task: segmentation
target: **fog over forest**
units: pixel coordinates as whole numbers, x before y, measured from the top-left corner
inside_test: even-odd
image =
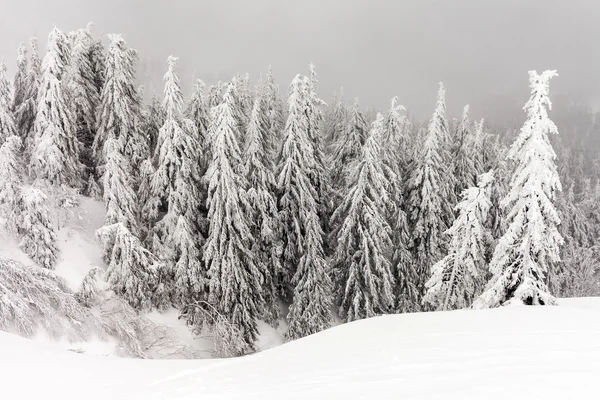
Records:
[[[64,31],[74,30],[94,20],[96,33],[122,33],[129,45],[139,51],[141,62],[137,77],[148,86],[148,92],[161,92],[166,57],[172,54],[180,57],[179,69],[185,94],[190,94],[193,74],[209,84],[230,79],[234,74],[249,72],[253,81],[272,64],[274,76],[286,96],[289,83],[296,73],[305,71],[309,62],[313,62],[319,70],[319,94],[329,102],[335,91],[344,86],[347,99],[360,98],[362,105],[384,109],[392,96],[397,95],[412,115],[420,119],[430,116],[438,81],[443,81],[448,90],[449,116],[459,117],[464,104],[471,104],[472,115],[494,121],[516,120],[517,127],[522,121],[522,105],[527,96],[527,70],[557,69],[560,75],[553,84],[553,100],[557,106],[567,99],[587,104],[597,109],[600,104],[600,80],[595,78],[600,70],[600,53],[597,49],[600,32],[600,4],[592,0],[560,1],[556,0],[416,1],[307,0],[299,2],[272,0],[239,1],[75,0],[2,0],[0,20],[0,55],[6,57],[10,73],[14,72],[14,59],[19,41],[26,41],[35,31],[43,50],[48,32],[55,24]]]

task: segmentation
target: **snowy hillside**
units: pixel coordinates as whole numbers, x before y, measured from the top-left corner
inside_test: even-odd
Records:
[[[559,307],[516,307],[477,311],[462,311],[410,314],[379,317],[342,325],[255,355],[229,360],[160,361],[106,358],[63,352],[4,333],[0,333],[2,398],[21,399],[41,398],[85,399],[269,399],[274,398],[321,399],[350,398],[388,399],[576,399],[592,397],[590,382],[594,382],[600,369],[600,298],[564,300]]]

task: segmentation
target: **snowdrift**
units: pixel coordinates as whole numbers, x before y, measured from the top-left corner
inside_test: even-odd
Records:
[[[557,307],[514,307],[476,311],[471,310],[384,316],[342,325],[294,342],[243,358],[222,360],[141,360],[109,358],[63,352],[16,336],[0,333],[0,373],[2,380],[0,391],[3,398],[99,399],[308,399],[365,399],[575,399],[596,397],[593,385],[600,370],[600,298],[563,300]]]

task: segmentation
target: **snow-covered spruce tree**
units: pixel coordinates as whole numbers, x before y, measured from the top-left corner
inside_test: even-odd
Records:
[[[9,82],[6,77],[6,65],[2,62],[0,62],[0,146],[10,137],[18,134],[11,108],[12,94]]]
[[[93,73],[94,77],[95,86],[98,93],[102,93],[102,91],[105,81],[105,70],[106,66],[105,61],[104,47],[101,38],[94,38],[91,44],[90,51],[89,55]],[[88,29],[91,29],[92,23],[88,24]]]
[[[123,38],[116,34],[108,34],[110,42],[105,61],[106,65],[104,78],[105,82],[100,98],[100,103],[96,118],[97,124],[96,135],[92,149],[98,165],[105,164],[102,157],[104,144],[110,136],[122,143],[122,155],[127,158],[131,173],[137,173],[140,163],[149,157],[148,144],[137,123],[140,111],[140,100],[137,88],[135,84],[135,66],[137,58],[136,51],[127,47]]]
[[[278,319],[278,310],[275,280],[279,272],[282,246],[279,239],[278,228],[278,214],[275,195],[276,191],[276,184],[273,172],[273,165],[268,153],[268,143],[269,127],[267,123],[269,117],[263,104],[264,100],[262,96],[257,96],[251,114],[246,135],[246,139],[244,155],[245,175],[249,185],[247,195],[253,222],[251,228],[255,239],[253,251],[257,263],[262,264],[261,269],[265,271],[264,296],[267,306],[265,318],[272,323]]]
[[[306,108],[304,113],[306,122],[308,137],[312,144],[313,156],[315,162],[313,171],[310,172],[311,179],[314,183],[317,190],[318,197],[316,199],[318,203],[319,213],[323,221],[326,210],[326,201],[329,197],[330,183],[325,172],[325,159],[321,127],[323,120],[322,106],[326,106],[326,103],[316,93],[318,80],[317,80],[315,67],[312,63],[309,65],[310,73],[310,77],[304,77],[307,95]]]
[[[498,164],[487,162],[484,157],[485,150],[485,140],[487,135],[484,131],[484,119],[482,118],[479,122],[475,121],[471,129],[472,133],[471,138],[471,145],[470,143],[473,167],[478,174],[484,173],[485,169],[493,169],[498,168]]]
[[[50,212],[47,206],[47,197],[41,190],[31,187],[24,192],[23,197],[23,205],[24,209],[19,229],[22,238],[19,247],[35,262],[41,267],[50,269],[54,269],[56,264],[59,251],[56,243],[57,239],[55,231],[50,218]]]
[[[155,256],[143,247],[141,243],[123,223],[116,223],[111,225],[106,225],[96,231],[96,235],[102,244],[104,251],[104,259],[107,263],[106,278],[112,290],[118,295],[124,298],[132,307],[142,310],[148,310],[152,304],[152,297],[156,294],[158,261]]]
[[[557,72],[548,70],[539,75],[536,71],[529,71],[529,79],[532,95],[524,107],[527,114],[527,119],[507,157],[517,164],[511,179],[509,194],[502,201],[503,208],[508,209],[508,228],[498,243],[489,267],[493,275],[484,292],[474,303],[475,308],[495,307],[515,302],[530,305],[550,305],[555,303],[555,297],[549,293],[546,280],[551,263],[559,261],[559,249],[563,240],[557,229],[560,220],[553,203],[557,191],[562,189],[554,161],[556,156],[549,142],[548,133],[558,134],[557,126],[548,118],[547,108],[551,108],[549,97],[549,81]]]
[[[27,49],[24,43],[22,41],[18,48],[16,64],[17,64],[17,69],[15,73],[13,84],[13,94],[11,106],[11,110],[14,112],[19,109],[26,98],[27,90],[28,61],[27,56]]]
[[[233,85],[229,84],[227,88],[221,104],[211,110],[211,133],[212,159],[205,177],[208,183],[208,217],[210,225],[203,256],[209,275],[209,302],[235,326],[242,331],[245,351],[252,350],[258,333],[256,319],[262,317],[264,306],[263,286],[265,272],[257,262],[251,250],[254,240],[252,236],[250,206],[247,194],[248,183],[243,173],[243,160],[237,141],[237,122],[234,115]]]
[[[14,234],[18,233],[22,225],[23,213],[22,195],[21,190],[23,172],[19,156],[22,145],[20,138],[13,135],[4,140],[0,147],[0,213],[4,222],[4,226],[7,232]]]
[[[157,151],[157,146],[160,128],[163,126],[165,119],[165,113],[158,95],[154,94],[149,104],[143,111],[144,123],[145,121],[144,130],[146,137],[147,135],[150,158],[153,159]]]
[[[389,258],[391,247],[391,228],[387,222],[388,209],[392,203],[389,178],[395,176],[384,173],[385,166],[381,157],[380,141],[384,134],[384,116],[378,114],[359,156],[348,165],[348,190],[342,202],[333,214],[332,220],[341,227],[333,232],[337,239],[337,247],[333,259],[334,272],[340,305],[340,315],[349,322],[390,312],[394,306],[394,279]]]
[[[338,142],[339,137],[342,135],[347,126],[348,112],[345,102],[343,87],[340,90],[339,94],[335,95],[334,106],[328,110],[330,111],[325,118],[325,142],[328,147]]]
[[[207,98],[208,108],[210,110],[214,107],[218,106],[223,100],[223,96],[225,88],[228,85],[220,81],[218,81],[215,85],[211,85],[208,90],[208,94]],[[209,115],[209,119],[210,117],[212,115]]]
[[[92,47],[94,40],[91,34],[91,26],[89,23],[87,28],[77,30],[74,34],[71,55],[71,62],[68,69],[68,81],[67,86],[70,97],[70,106],[72,114],[75,118],[75,131],[80,144],[80,160],[86,168],[84,179],[88,182],[90,177],[94,180],[95,164],[92,153],[92,147],[95,136],[96,121],[95,116],[96,110],[100,100],[100,96],[96,84],[96,78],[91,58]]]
[[[145,249],[137,237],[139,230],[136,218],[137,198],[131,184],[130,170],[127,159],[122,154],[124,150],[122,143],[111,135],[103,146],[105,166],[103,178],[104,200],[106,211],[105,225],[96,232],[96,236],[102,244],[104,252],[103,257],[108,265],[106,279],[113,291],[124,298],[131,306],[140,309],[149,309],[153,296],[157,298],[161,294],[157,276],[161,266],[156,257]]]
[[[406,213],[404,209],[406,179],[409,161],[413,158],[409,155],[410,148],[408,138],[409,124],[405,116],[400,113],[405,110],[403,106],[398,104],[398,98],[394,97],[391,101],[390,109],[384,121],[384,132],[381,139],[381,156],[384,167],[383,171],[390,185],[389,190],[392,207],[388,207],[391,211],[388,217],[389,223],[392,228],[392,251],[391,262],[396,282],[395,291],[396,304],[395,309],[399,312],[407,312],[419,310],[416,272],[413,257],[409,248],[411,237]]]
[[[382,139],[382,146],[383,156],[391,167],[392,165],[398,173],[406,174],[409,160],[408,153],[409,147],[407,129],[408,122],[405,116],[401,114],[405,109],[402,105],[398,104],[398,97],[396,96],[391,99],[390,109],[385,120],[385,133]]]
[[[132,188],[128,164],[125,158],[122,154],[122,146],[117,139],[109,138],[104,145],[104,154],[103,158],[105,161],[103,179],[103,187],[104,189],[103,198],[106,210],[105,225],[112,225],[117,223],[121,223],[136,236],[139,231],[136,216],[137,199],[136,194]]]
[[[204,91],[205,85],[203,81],[199,79],[197,79],[194,86],[194,90],[184,114],[186,118],[194,122],[197,132],[197,138],[200,172],[201,176],[205,173],[210,157],[210,147],[208,139],[209,111],[204,96]]]
[[[199,212],[200,206],[198,162],[200,149],[197,139],[197,130],[194,122],[183,118],[183,99],[178,76],[175,70],[177,58],[170,55],[167,62],[168,70],[164,76],[165,84],[163,106],[165,113],[165,121],[160,129],[158,142],[161,146],[157,150],[157,166],[152,178],[151,189],[151,197],[158,199],[166,206],[166,213],[154,227],[153,234],[157,236],[153,243],[160,243],[160,248],[154,249],[161,257],[167,269],[163,278],[174,283],[172,294],[174,303],[180,306],[199,300],[204,291],[204,271],[200,258],[203,238],[198,234],[200,223]],[[157,210],[152,210],[153,215],[157,215]]]
[[[344,131],[338,136],[338,140],[333,145],[333,150],[331,156],[331,160],[329,163],[331,180],[332,186],[338,190],[338,196],[344,197],[343,190],[349,186],[345,174],[348,165],[354,162],[361,154],[361,149],[364,144],[369,133],[369,129],[363,115],[360,110],[358,99],[355,99],[352,109],[349,114],[349,119]]]
[[[237,75],[232,78],[231,83],[231,97],[233,101],[232,106],[232,111],[237,125],[236,132],[237,136],[236,138],[240,147],[244,147],[245,137],[244,137],[246,130],[250,113],[246,111],[246,103],[248,94],[245,87],[243,76]]]
[[[443,257],[446,239],[441,236],[453,222],[453,212],[451,202],[453,187],[449,174],[444,151],[445,142],[448,144],[443,85],[440,87],[436,109],[429,124],[423,148],[415,162],[414,168],[411,172],[408,185],[408,193],[407,214],[412,235],[410,248],[416,261],[414,283],[418,293],[416,304],[420,304],[426,289],[425,284],[429,278],[431,265]]]
[[[73,115],[69,108],[67,92],[63,84],[63,80],[69,60],[67,36],[55,27],[49,35],[48,40],[47,51],[42,64],[41,82],[38,94],[38,105],[34,125],[35,146],[30,163],[30,172],[33,178],[54,186],[67,186],[77,188],[82,187],[82,166],[79,160],[79,145],[76,135]]]
[[[438,132],[440,139],[440,153],[444,167],[440,170],[442,178],[442,182],[449,194],[448,200],[449,202],[449,208],[446,215],[443,217],[447,219],[447,225],[451,226],[454,218],[453,207],[457,203],[457,199],[454,193],[453,189],[455,185],[455,178],[452,169],[453,158],[452,153],[453,139],[446,116],[446,90],[442,82],[440,82],[437,97],[436,107],[428,126],[428,131],[433,129]]]
[[[272,74],[271,66],[269,66],[265,82],[265,86],[263,90],[263,104],[266,110],[268,117],[268,124],[269,128],[268,132],[269,156],[274,161],[279,154],[283,140],[282,135],[285,124],[284,104],[280,96],[279,86],[276,84]]]
[[[451,149],[452,153],[453,173],[455,179],[454,192],[456,198],[460,198],[463,190],[475,186],[477,182],[478,171],[475,165],[475,159],[473,134],[471,131],[471,125],[468,114],[470,106],[466,105],[463,110],[462,117],[456,128]]]
[[[20,135],[23,140],[25,150],[26,162],[28,162],[34,147],[33,133],[33,129],[35,118],[37,111],[37,98],[41,75],[41,63],[38,52],[38,44],[36,36],[30,39],[31,53],[28,71],[27,72],[25,88],[26,90],[23,101],[15,111],[15,122]]]
[[[331,292],[332,288],[323,251],[323,234],[318,215],[318,205],[316,199],[319,193],[316,183],[311,174],[319,170],[318,162],[315,158],[315,141],[311,139],[307,114],[307,103],[311,102],[307,80],[297,75],[291,83],[288,118],[284,132],[284,141],[277,171],[279,218],[284,246],[282,260],[282,274],[279,281],[284,297],[291,288],[293,295],[288,317],[289,323],[286,335],[291,340],[318,332],[330,326],[331,318]]]
[[[485,226],[488,212],[491,206],[490,198],[492,183],[494,179],[493,172],[490,172],[480,175],[478,185],[467,189],[462,194],[462,200],[456,207],[458,215],[452,226],[446,232],[451,238],[447,255],[431,267],[432,275],[426,284],[427,292],[424,301],[430,304],[434,309],[445,310],[469,307],[474,299],[481,291],[485,282],[485,263],[487,238],[489,234]]]

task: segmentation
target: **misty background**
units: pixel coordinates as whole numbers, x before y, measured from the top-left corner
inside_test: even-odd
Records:
[[[161,1],[157,0],[0,0],[0,56],[5,57],[10,73],[14,72],[17,45],[36,33],[43,51],[48,33],[55,24],[63,31],[71,31],[94,21],[94,34],[121,32],[129,46],[139,51],[138,79],[147,86],[147,93],[160,92],[168,54],[180,57],[179,70],[185,92],[189,95],[193,74],[208,84],[230,79],[234,74],[249,72],[253,82],[272,65],[274,75],[284,97],[289,83],[297,73],[307,74],[309,61],[316,65],[319,82],[319,94],[328,102],[343,85],[347,102],[358,96],[363,107],[388,108],[389,99],[396,95],[414,117],[427,118],[433,111],[438,82],[444,81],[450,116],[458,116],[464,104],[470,104],[473,117],[485,117],[493,123],[510,119],[525,120],[521,109],[528,97],[528,70],[558,69],[559,77],[552,81],[551,96],[555,104],[575,101],[600,109],[600,3],[592,0],[455,0],[449,1],[335,0],[222,0],[218,1],[186,0]]]

